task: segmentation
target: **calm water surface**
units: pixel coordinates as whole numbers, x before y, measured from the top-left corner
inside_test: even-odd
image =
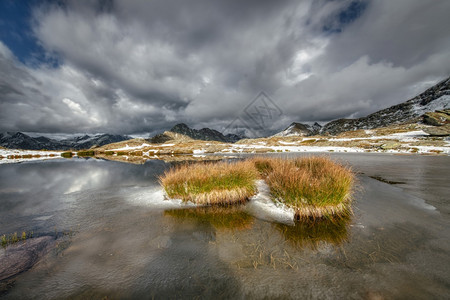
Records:
[[[323,222],[314,225],[300,224],[293,226],[271,221],[245,206],[228,209],[184,207],[177,202],[164,200],[156,178],[170,165],[160,161],[149,161],[143,165],[137,165],[91,159],[79,159],[0,165],[0,234],[27,231],[33,231],[35,235],[58,235],[58,246],[30,270],[17,276],[14,283],[1,297],[7,299],[64,299],[205,298],[306,298],[367,299],[397,298],[412,299],[448,298],[450,294],[450,210],[449,194],[450,157],[409,156],[366,154],[334,154],[332,158],[348,163],[358,172],[359,186],[354,205],[355,217],[337,223]],[[370,176],[403,183],[393,185],[374,180]]]

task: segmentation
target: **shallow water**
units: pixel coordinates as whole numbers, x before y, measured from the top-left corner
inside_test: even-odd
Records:
[[[175,201],[164,201],[156,178],[170,165],[160,161],[148,161],[144,166],[91,159],[58,160],[0,166],[0,234],[33,230],[35,235],[67,235],[57,240],[59,246],[31,269],[16,277],[13,285],[3,293],[4,299],[51,299],[72,298],[76,299],[181,298],[370,298],[447,298],[450,293],[450,209],[449,196],[450,157],[404,156],[369,154],[334,154],[330,157],[350,164],[358,173],[359,187],[354,206],[355,215],[349,220],[291,226],[269,219],[250,204],[230,209],[218,208],[194,208]],[[406,184],[390,185],[368,177],[376,176]]]

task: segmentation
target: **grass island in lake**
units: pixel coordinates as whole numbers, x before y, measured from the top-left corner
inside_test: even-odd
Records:
[[[159,178],[169,198],[178,198],[201,205],[242,203],[257,193],[257,180],[262,179],[268,184],[273,201],[294,209],[296,219],[309,219],[329,217],[343,217],[351,214],[351,200],[354,182],[354,175],[350,169],[339,164],[326,157],[317,157],[313,156],[293,159],[258,157],[241,161],[186,164],[168,170]]]

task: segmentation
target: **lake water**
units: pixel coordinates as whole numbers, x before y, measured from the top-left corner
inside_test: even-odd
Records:
[[[450,156],[411,156],[364,154],[331,154],[332,158],[351,165],[358,173],[358,189],[353,207],[355,214],[351,219],[333,223],[323,222],[314,225],[304,224],[288,225],[271,220],[248,205],[230,208],[195,208],[164,200],[157,178],[170,164],[155,160],[139,165],[92,159],[57,160],[4,165],[0,165],[0,234],[33,230],[34,236],[47,235],[58,236],[57,247],[31,269],[21,274],[3,292],[2,299],[65,299],[222,298],[242,299],[257,298],[383,299],[388,298],[418,299],[445,298],[450,297]],[[402,183],[387,184],[379,180]]]

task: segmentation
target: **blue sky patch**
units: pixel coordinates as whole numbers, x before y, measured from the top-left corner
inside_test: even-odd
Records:
[[[37,40],[33,34],[31,26],[32,12],[34,6],[38,5],[45,1],[39,0],[4,0],[0,2],[0,39],[14,54],[21,62],[32,67],[44,63],[56,67],[58,64],[57,60],[53,57],[49,57],[44,50],[39,44]]]
[[[343,31],[344,27],[352,23],[362,15],[366,9],[368,5],[368,1],[352,1],[346,8],[342,10],[328,22],[323,26],[322,30],[327,33],[339,33]]]

